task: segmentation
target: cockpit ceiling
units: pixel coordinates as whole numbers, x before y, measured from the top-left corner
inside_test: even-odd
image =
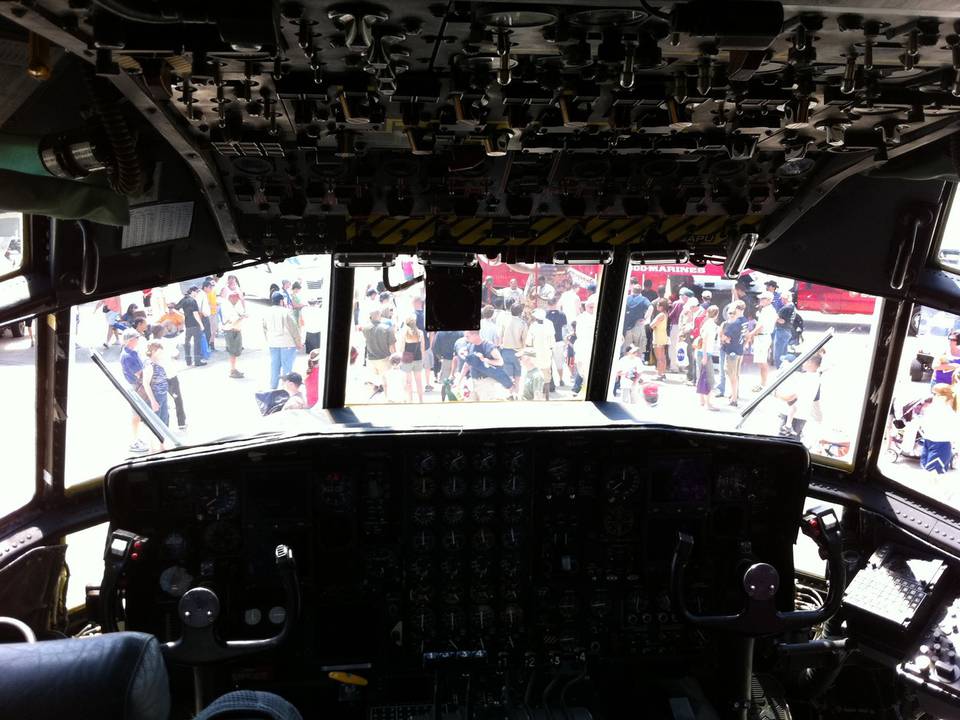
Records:
[[[88,61],[189,162],[231,252],[261,254],[300,252],[340,243],[359,248],[439,243],[473,246],[550,245],[564,241],[589,245],[685,246],[715,253],[743,232],[758,232],[763,244],[775,240],[798,214],[847,176],[873,168],[956,132],[960,124],[960,14],[953,3],[933,3],[927,16],[912,4],[869,10],[814,3],[794,7],[761,1],[662,3],[530,3],[422,2],[148,3],[131,0],[41,0],[33,4],[0,4],[0,14]]]

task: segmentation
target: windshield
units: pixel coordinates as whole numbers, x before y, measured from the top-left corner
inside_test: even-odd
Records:
[[[679,426],[798,438],[816,455],[844,463],[851,461],[862,412],[878,322],[879,303],[875,297],[748,270],[736,281],[724,279],[720,265],[633,265],[621,319],[621,344],[611,372],[610,398],[626,403],[639,419]]]
[[[479,259],[482,283],[479,300],[479,331],[460,329],[429,331],[427,321],[429,314],[423,281],[392,292],[385,286],[383,269],[363,268],[355,271],[354,322],[347,379],[346,403],[425,403],[524,400],[582,400],[594,342],[597,304],[602,265],[557,265],[542,263],[509,264],[483,257]],[[424,271],[414,256],[401,256],[389,277],[392,288],[420,277]]]
[[[180,444],[192,445],[231,436],[249,437],[272,429],[265,415],[317,405],[323,390],[331,256],[311,255],[234,270],[221,276],[202,277],[104,299],[73,308],[74,355],[70,369],[67,436],[67,485],[99,475],[110,464]],[[146,427],[118,386],[137,398],[133,401],[164,425],[171,437],[163,443]]]

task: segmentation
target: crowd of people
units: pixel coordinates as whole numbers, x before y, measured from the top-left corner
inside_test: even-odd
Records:
[[[320,298],[303,296],[300,282],[286,280],[270,287],[270,305],[257,324],[252,324],[243,290],[236,274],[220,277],[210,276],[191,286],[178,298],[172,290],[175,286],[153,288],[143,291],[143,306],[131,302],[124,309],[118,296],[99,301],[93,309],[103,313],[105,325],[104,350],[120,344],[120,370],[129,388],[151,408],[165,425],[170,425],[170,402],[174,405],[177,425],[181,431],[187,429],[187,417],[179,373],[188,367],[201,367],[224,360],[227,377],[241,380],[246,376],[238,366],[244,347],[244,333],[262,332],[269,355],[265,412],[312,407],[319,399],[320,334],[323,320]],[[132,441],[129,448],[132,452],[147,452],[151,447],[141,438],[140,415],[133,413],[131,423]],[[301,354],[306,355],[306,373],[294,371],[295,359]]]
[[[368,393],[360,400],[372,402],[425,402],[425,394],[438,393],[443,401],[484,400],[551,400],[563,387],[570,396],[582,393],[592,349],[597,307],[596,281],[591,279],[578,283],[569,271],[540,269],[528,272],[523,287],[515,276],[503,287],[495,287],[493,276],[485,278],[482,288],[479,330],[426,332],[425,298],[421,285],[402,292],[392,293],[379,282],[370,282],[355,302],[352,363],[362,368]]]

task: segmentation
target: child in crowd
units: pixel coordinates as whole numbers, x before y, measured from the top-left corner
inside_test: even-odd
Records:
[[[163,365],[164,359],[163,344],[158,341],[151,341],[147,347],[146,355],[148,362],[144,365],[143,376],[143,386],[149,401],[151,408],[165,425],[169,426],[168,389],[168,381],[165,369]]]
[[[313,407],[319,400],[319,366],[321,358],[321,350],[315,349],[310,352],[307,362],[307,374],[305,379],[306,407]]]
[[[937,383],[932,388],[933,400],[924,410],[920,419],[920,428],[923,434],[923,444],[921,454],[921,466],[927,471],[942,474],[952,466],[953,442],[958,434],[957,400],[953,387],[945,383]]]

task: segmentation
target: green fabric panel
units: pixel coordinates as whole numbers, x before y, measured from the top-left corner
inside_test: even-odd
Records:
[[[51,177],[40,161],[38,145],[39,139],[27,136],[4,133],[0,133],[0,169],[9,170],[46,177]]]
[[[108,225],[121,226],[129,224],[129,205],[126,198],[106,188],[86,183],[49,177],[42,177],[0,169],[0,210],[21,212],[48,216],[61,219],[84,219]]]

